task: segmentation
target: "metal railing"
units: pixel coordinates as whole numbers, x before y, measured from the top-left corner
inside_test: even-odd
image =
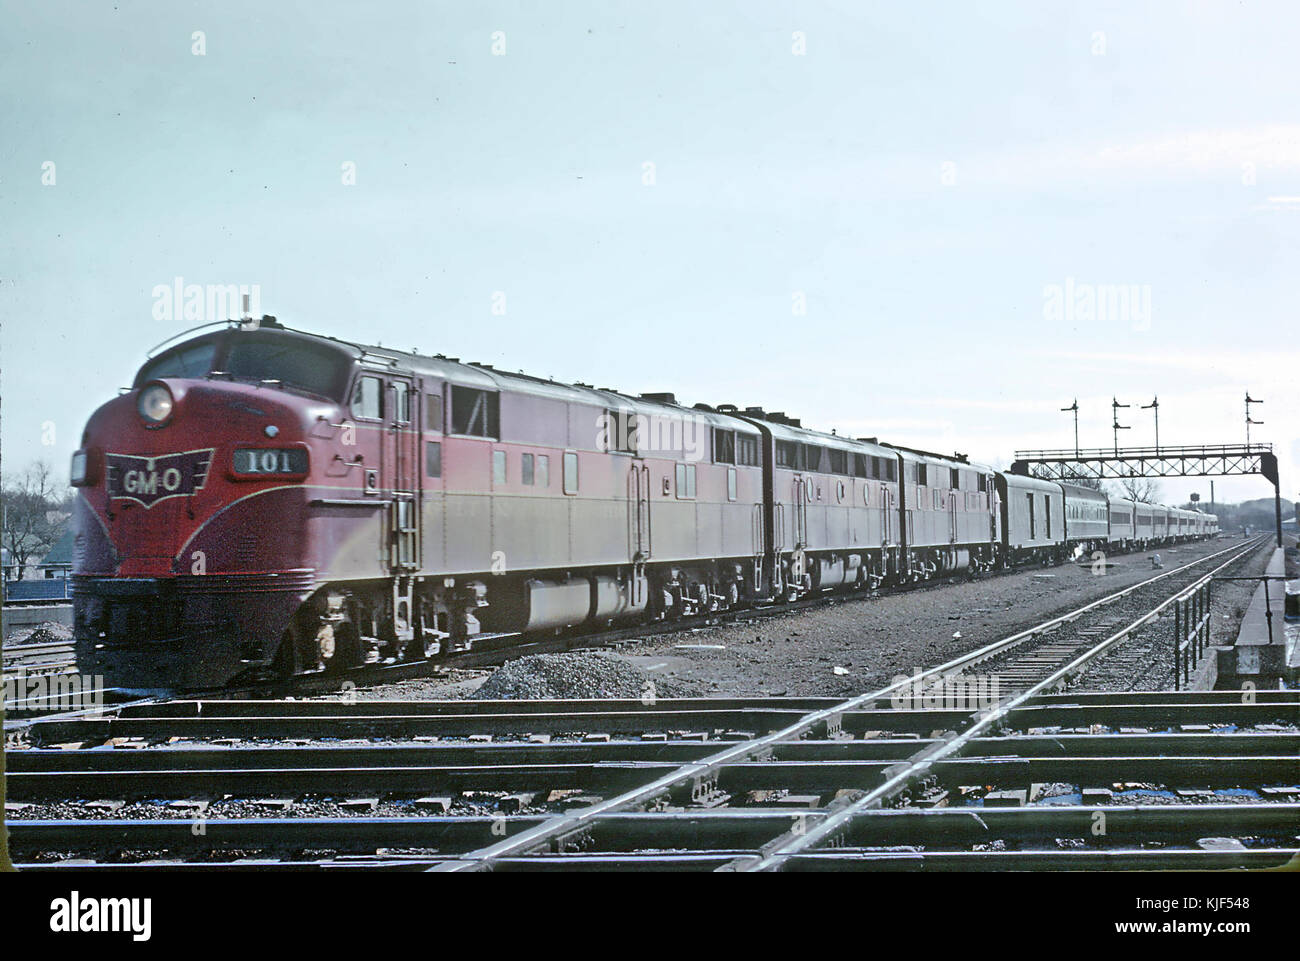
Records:
[[[1211,577],[1206,577],[1197,582],[1177,597],[1174,602],[1174,690],[1181,690],[1183,685],[1190,684],[1191,675],[1210,643]]]

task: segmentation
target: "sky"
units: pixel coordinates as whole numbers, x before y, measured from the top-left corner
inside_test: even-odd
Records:
[[[157,292],[174,284],[255,286],[261,308],[291,326],[633,392],[671,391],[687,403],[758,405],[802,418],[804,425],[949,453],[1005,468],[1017,449],[1074,446],[1070,404],[1077,397],[1082,446],[1112,444],[1112,397],[1124,402],[1122,444],[1152,444],[1151,400],[1158,396],[1162,445],[1243,442],[1245,392],[1262,400],[1252,438],[1276,445],[1285,498],[1300,493],[1300,400],[1296,391],[1300,233],[1300,5],[1290,2],[663,2],[209,2],[0,2],[0,467],[9,475],[42,458],[64,475],[88,414],[128,383],[152,346],[192,325]],[[1219,501],[1271,496],[1271,484],[1254,477],[1215,480]],[[1210,495],[1206,478],[1162,480],[1166,501]]]

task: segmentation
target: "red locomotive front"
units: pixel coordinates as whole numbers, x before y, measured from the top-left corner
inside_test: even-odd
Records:
[[[79,670],[128,687],[209,687],[271,664],[295,614],[314,590],[320,565],[320,534],[308,522],[307,502],[323,488],[357,486],[349,471],[330,471],[340,447],[340,410],[355,358],[347,347],[282,331],[268,317],[262,330],[228,329],[189,340],[145,363],[130,390],[99,408],[90,419],[73,462],[72,481],[78,490],[74,563],[74,606]]]

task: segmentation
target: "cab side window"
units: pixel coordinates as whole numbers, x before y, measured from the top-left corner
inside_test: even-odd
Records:
[[[351,405],[353,415],[359,418],[379,420],[383,415],[383,385],[380,377],[370,376],[363,376],[357,382],[353,395]]]

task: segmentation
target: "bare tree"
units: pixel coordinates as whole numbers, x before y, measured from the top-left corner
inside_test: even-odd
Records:
[[[1142,477],[1121,478],[1117,482],[1120,495],[1129,499],[1143,503],[1158,503],[1161,495],[1160,485],[1157,481]]]
[[[3,500],[3,521],[0,525],[0,542],[9,552],[20,580],[30,561],[44,555],[62,534],[68,519],[65,503],[68,494],[54,481],[52,469],[48,462],[38,461],[30,466],[18,477],[6,481],[0,494]]]

